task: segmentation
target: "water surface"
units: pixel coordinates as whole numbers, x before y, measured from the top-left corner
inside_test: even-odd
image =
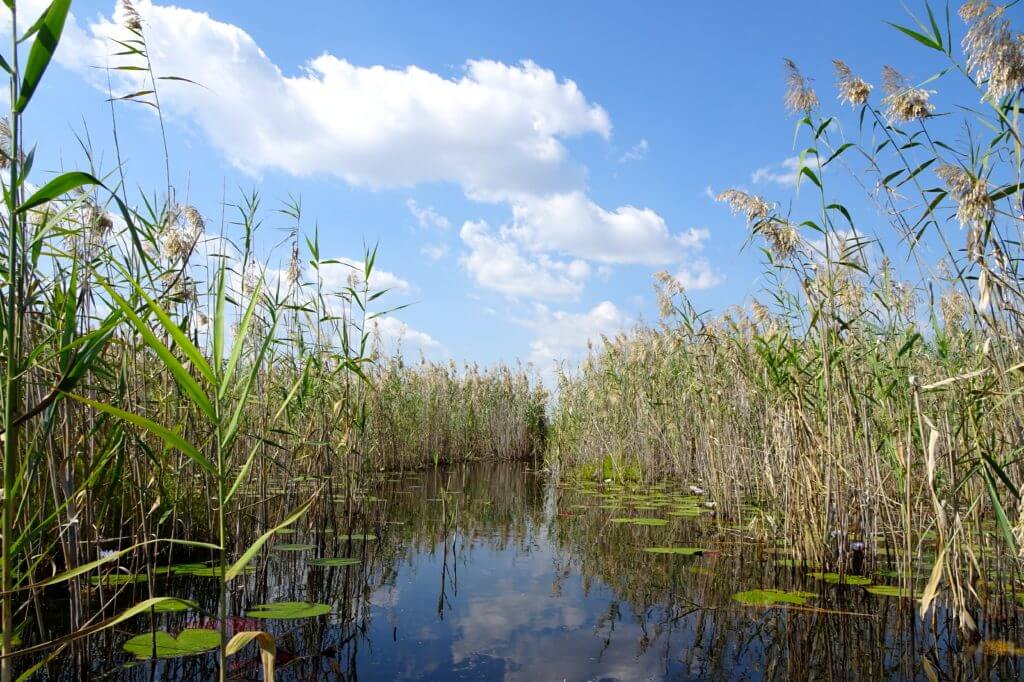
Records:
[[[600,484],[558,486],[529,465],[478,465],[381,476],[356,488],[331,485],[326,503],[294,530],[272,541],[232,601],[231,630],[269,629],[279,644],[278,679],[447,680],[877,679],[1022,678],[1022,657],[962,643],[940,609],[922,624],[910,599],[872,595],[865,586],[834,585],[787,565],[785,548],[761,546],[737,529],[720,528],[701,500],[671,486],[640,489]],[[51,676],[138,679],[208,679],[215,671],[211,654],[140,663],[120,647],[147,625],[137,619],[128,627],[91,641],[88,653],[75,664],[50,669]],[[158,593],[193,598],[212,613],[216,602],[215,579],[173,574],[158,581]],[[254,605],[285,600],[328,604],[330,614],[306,619],[257,619],[246,616]],[[1003,605],[981,620],[984,637],[1022,645],[1020,610]],[[733,599],[735,593],[768,587],[805,593],[804,605],[750,606]],[[198,612],[157,614],[157,625],[171,632],[216,625]],[[249,652],[230,659],[236,679],[258,679],[258,657]],[[339,567],[310,566],[317,557],[347,557],[360,563]],[[273,519],[277,507],[255,504],[248,520],[257,527],[263,514]],[[873,584],[895,584],[884,576],[885,565],[873,565],[864,572]],[[282,487],[278,504],[283,509],[298,499],[300,492]],[[651,553],[653,547],[688,548],[698,555]],[[146,597],[143,584],[124,603]],[[635,518],[654,519],[649,526],[621,521]],[[324,484],[308,481],[302,489]]]

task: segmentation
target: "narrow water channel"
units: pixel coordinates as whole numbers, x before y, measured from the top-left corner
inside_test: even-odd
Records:
[[[959,641],[940,608],[926,624],[915,618],[915,601],[871,587],[893,585],[883,564],[871,567],[857,585],[834,583],[792,565],[784,547],[765,547],[718,527],[706,501],[669,486],[641,489],[599,484],[560,486],[527,465],[492,464],[385,475],[347,495],[333,490],[333,503],[273,541],[232,602],[231,630],[266,629],[278,642],[277,679],[447,680],[876,679],[1022,679],[1021,658]],[[106,636],[93,639],[80,663],[51,668],[51,677],[115,679],[207,679],[215,674],[215,657],[207,652],[140,661],[123,647],[148,626],[138,618]],[[194,561],[170,566],[159,578],[160,593],[190,598],[212,611],[216,592],[210,569]],[[987,640],[1019,640],[1021,611],[1012,606],[993,610],[981,625]],[[215,627],[211,618],[190,610],[156,614],[157,627],[171,633]],[[231,658],[236,679],[259,679],[259,659],[254,653]],[[771,588],[794,598],[788,603],[762,604],[759,590]],[[126,603],[145,596],[143,583],[125,593]],[[277,612],[256,608],[262,604],[279,605]]]

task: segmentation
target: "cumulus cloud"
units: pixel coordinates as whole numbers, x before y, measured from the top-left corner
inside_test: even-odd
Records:
[[[320,275],[327,290],[340,290],[348,286],[350,276],[354,275],[361,278],[365,267],[363,261],[344,257],[335,257],[320,265]],[[390,272],[375,266],[371,273],[369,281],[369,288],[373,291],[387,290],[398,293],[405,293],[411,291],[412,287],[408,281]],[[306,274],[308,278],[312,278],[314,273],[307,270]]]
[[[450,227],[450,221],[431,206],[422,207],[413,198],[407,200],[406,205],[409,210],[416,219],[419,226],[426,229],[433,228],[433,229],[446,230]]]
[[[719,285],[725,280],[724,275],[715,271],[705,259],[701,259],[683,267],[675,273],[674,278],[688,291],[706,290]]]
[[[149,49],[159,74],[191,79],[206,87],[162,80],[161,101],[169,115],[195,126],[237,167],[255,175],[272,169],[300,177],[315,174],[335,175],[361,187],[397,187],[429,182],[455,182],[471,200],[506,203],[514,210],[516,226],[531,250],[555,250],[571,257],[626,263],[664,263],[695,237],[692,233],[673,234],[653,209],[627,206],[606,210],[585,194],[585,169],[570,158],[564,140],[586,134],[609,139],[613,125],[605,109],[587,99],[576,83],[528,60],[513,65],[489,60],[468,60],[454,76],[414,67],[359,66],[327,52],[309,60],[294,75],[286,74],[242,28],[185,8],[138,0],[136,7],[143,16]],[[120,49],[110,38],[125,38],[120,3],[112,13],[81,25],[72,17],[56,58],[105,89],[105,74],[94,67],[125,62],[130,58],[110,56]],[[413,202],[408,206],[420,223],[443,228],[446,218]],[[117,72],[123,93],[141,88],[139,72]],[[647,151],[646,139],[627,152],[630,159]]]
[[[807,167],[818,173],[820,169],[815,159],[811,158],[805,158],[802,163],[799,157],[793,157],[785,158],[780,164],[762,167],[755,170],[751,177],[752,182],[756,184],[775,184],[783,186],[796,186],[802,167]]]
[[[590,266],[583,260],[559,261],[542,254],[532,257],[524,253],[514,241],[503,239],[492,232],[486,222],[466,221],[460,231],[460,237],[469,250],[462,258],[462,264],[477,283],[484,287],[510,296],[549,299],[576,299],[582,291],[584,282],[591,274]]]
[[[163,81],[162,104],[173,114],[191,119],[236,166],[254,173],[273,169],[301,177],[321,173],[341,176],[352,184],[379,187],[407,186],[432,181],[455,182],[473,196],[501,199],[516,194],[571,187],[580,181],[582,169],[568,165],[563,139],[584,134],[611,135],[611,121],[603,108],[588,101],[576,84],[529,60],[511,65],[489,60],[469,60],[454,78],[411,66],[399,69],[380,66],[360,66],[326,52],[307,61],[297,75],[286,75],[242,28],[210,18],[206,13],[139,0],[136,5],[144,20],[148,47],[159,74],[188,78],[206,87]],[[126,38],[120,3],[112,16],[95,19],[83,29],[73,26],[59,57],[63,63],[86,73],[107,63],[109,54],[121,50],[110,38]],[[139,87],[141,75],[117,74],[125,87]],[[110,58],[114,65],[126,58]]]
[[[411,354],[420,354],[429,359],[436,360],[446,358],[449,354],[445,346],[435,339],[430,334],[412,328],[402,321],[392,316],[382,316],[376,318],[369,323],[368,332],[373,335],[380,344],[384,353],[389,355],[401,353],[407,356]]]
[[[559,251],[575,257],[586,258],[605,263],[639,263],[653,265],[665,264],[684,258],[688,252],[699,248],[709,235],[705,229],[693,229],[680,233],[671,233],[662,217],[650,209],[624,206],[609,212],[592,201],[580,190],[568,193],[529,198],[513,205],[513,223],[507,232],[532,251]]]
[[[448,246],[442,242],[437,244],[429,244],[422,247],[420,252],[433,260],[439,260],[445,257],[449,250]]]
[[[605,300],[599,303],[588,311],[581,313],[553,310],[542,304],[535,304],[534,318],[520,322],[535,332],[535,336],[530,346],[530,361],[534,363],[545,373],[551,370],[556,363],[578,361],[585,353],[588,343],[598,340],[602,335],[613,336],[627,328],[632,322],[626,314],[610,301]]]
[[[619,163],[624,163],[632,161],[637,161],[643,159],[646,155],[649,149],[649,142],[645,139],[641,139],[638,143],[634,145],[619,158]]]

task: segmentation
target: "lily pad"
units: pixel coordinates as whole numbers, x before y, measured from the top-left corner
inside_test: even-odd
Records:
[[[338,567],[356,565],[360,563],[359,559],[343,557],[328,557],[326,558],[319,558],[310,560],[307,562],[310,566],[323,567]]]
[[[831,572],[808,572],[809,576],[823,581],[830,584],[856,586],[867,586],[872,584],[872,580],[866,576],[849,575],[841,576],[837,573]]]
[[[690,547],[649,547],[642,550],[645,552],[655,554],[663,554],[676,555],[693,556],[703,554],[706,550],[702,548]]]
[[[193,577],[202,577],[209,578],[220,577],[221,573],[219,566],[208,566],[200,564],[192,564],[185,567],[176,569],[174,574],[181,575],[185,575]],[[242,571],[243,574],[251,574],[256,572],[256,567],[252,565],[246,565]]]
[[[304,602],[284,601],[254,606],[246,612],[247,617],[265,619],[298,619],[315,617],[330,613],[331,607],[327,604]]]
[[[339,540],[366,541],[376,541],[377,539],[376,535],[370,534],[344,534],[337,536]]]
[[[663,526],[668,524],[668,521],[664,519],[639,517],[619,517],[615,518],[611,518],[610,522],[615,523],[648,526]]]
[[[208,629],[185,629],[176,637],[164,631],[159,631],[155,633],[144,633],[133,637],[124,643],[123,648],[126,652],[133,654],[138,659],[142,660],[151,658],[154,652],[154,639],[156,658],[173,658],[198,655],[217,648],[221,641],[219,632]]]
[[[874,595],[888,597],[900,597],[909,598],[908,590],[902,589],[898,586],[888,585],[874,585],[866,588],[866,591]]]
[[[101,576],[92,576],[89,581],[93,586],[97,586],[101,584],[105,586],[116,586],[146,582],[147,576],[143,573],[109,573]]]
[[[287,543],[283,544],[278,544],[271,547],[276,551],[284,551],[293,552],[313,550],[316,549],[316,545],[305,543]]]
[[[194,605],[187,601],[183,600],[171,600],[158,603],[154,608],[154,612],[159,613],[181,612],[191,609]]]
[[[817,596],[813,593],[798,591],[785,591],[774,589],[757,589],[734,594],[733,599],[745,605],[752,606],[793,605],[804,605],[808,599]]]

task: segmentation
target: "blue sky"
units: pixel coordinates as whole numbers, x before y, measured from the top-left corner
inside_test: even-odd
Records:
[[[831,62],[837,56],[876,84],[886,62],[919,81],[943,66],[935,56],[885,25],[886,20],[910,23],[898,2],[673,3],[517,2],[375,3],[181,0],[172,5],[139,1],[157,73],[193,78],[205,87],[167,83],[164,88],[174,185],[215,225],[224,186],[231,202],[239,189],[258,187],[269,210],[292,195],[302,197],[306,229],[319,225],[324,256],[359,259],[363,243],[380,243],[379,265],[399,287],[389,302],[412,305],[395,314],[390,334],[406,325],[404,348],[435,358],[490,362],[529,359],[547,369],[553,360],[579,357],[589,338],[657,318],[651,275],[662,268],[682,276],[697,307],[719,311],[758,292],[759,253],[743,247],[746,225],[708,195],[740,185],[785,204],[794,194],[784,162],[793,156],[793,119],[783,110],[783,57],[792,57],[816,84],[825,107],[836,110]],[[120,20],[114,0],[75,0],[66,42],[28,114],[28,132],[40,144],[35,176],[83,163],[74,135],[87,131],[106,171],[114,167],[109,108],[101,84],[104,34]],[[130,185],[157,192],[164,181],[157,120],[147,107],[122,103],[116,111]],[[267,211],[263,246],[281,241],[288,220]],[[273,255],[274,268],[289,255],[284,248]]]

